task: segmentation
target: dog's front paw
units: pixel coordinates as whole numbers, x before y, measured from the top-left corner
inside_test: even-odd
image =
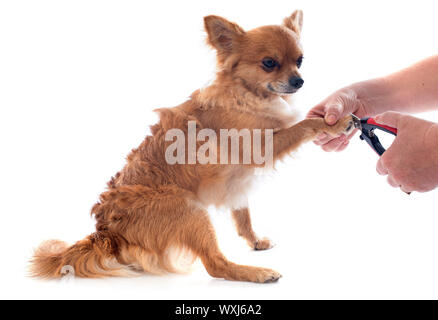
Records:
[[[338,121],[335,125],[331,126],[327,126],[325,130],[324,131],[329,134],[333,136],[339,136],[343,134],[346,135],[350,134],[355,128],[354,125],[353,117],[351,115],[347,115]]]
[[[259,250],[267,250],[273,248],[275,245],[271,240],[267,238],[262,238],[264,239],[257,239],[253,244],[253,249],[258,251]]]

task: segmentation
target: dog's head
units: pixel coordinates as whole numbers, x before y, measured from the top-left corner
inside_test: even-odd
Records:
[[[218,16],[208,16],[204,18],[205,28],[208,35],[208,42],[217,52],[218,65],[220,70],[229,74],[235,79],[239,79],[249,90],[265,96],[293,94],[302,87],[304,82],[298,70],[301,65],[303,58],[302,48],[299,41],[303,20],[302,11],[296,11],[289,17],[285,18],[282,25],[260,27],[246,32],[238,25]]]

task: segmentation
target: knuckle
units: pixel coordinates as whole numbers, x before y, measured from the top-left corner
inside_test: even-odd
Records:
[[[328,144],[324,145],[323,144],[322,149],[327,152],[332,152],[334,149],[335,148],[331,145],[326,145]]]
[[[401,185],[402,185],[404,189],[409,190],[417,190],[420,188],[414,184],[410,182],[406,181],[407,182],[403,181],[402,181]]]
[[[379,175],[386,175],[386,173],[384,168],[379,162],[376,167],[376,170]]]
[[[415,180],[411,180],[406,182],[406,187],[412,190],[422,193],[430,191],[432,189],[430,189],[422,182],[417,179]]]
[[[386,152],[380,159],[380,162],[382,166],[388,169],[391,167],[391,161],[389,156]]]
[[[416,189],[413,189],[420,193],[425,193],[433,190],[433,188],[424,187],[420,187]]]
[[[399,174],[397,174],[399,173],[395,171],[391,171],[391,176],[393,180],[398,181],[402,181],[400,178]]]

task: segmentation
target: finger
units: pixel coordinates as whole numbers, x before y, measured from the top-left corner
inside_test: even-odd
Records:
[[[336,123],[339,119],[340,118],[344,108],[343,109],[343,105],[339,103],[338,103],[327,104],[326,109],[325,120],[327,124],[332,125],[336,124]]]
[[[379,174],[382,175],[386,175],[388,174],[388,170],[387,169],[383,164],[382,158],[380,158],[377,163],[376,169]]]
[[[355,129],[354,131],[347,136],[343,135],[340,136],[335,138],[325,133],[322,134],[318,136],[317,137],[314,141],[315,144],[319,146],[325,145],[334,139],[339,138],[345,142],[347,147],[349,145],[348,141],[352,139],[357,132],[359,130]]]
[[[329,136],[321,140],[316,140],[315,143],[316,145],[323,146],[330,143],[330,142],[334,140],[338,140],[338,138],[341,143],[345,142],[347,138],[346,138],[345,135],[338,137],[333,137]]]
[[[378,115],[375,117],[375,121],[380,124],[388,126],[395,128],[398,128],[398,125],[400,120],[404,115],[400,113],[394,112],[385,112],[385,113]]]
[[[315,141],[314,140],[315,144],[316,144],[320,146],[325,144],[329,142],[334,139],[333,137],[328,135],[329,134],[322,133],[324,134],[319,135]]]
[[[323,105],[318,105],[311,109],[306,116],[306,118],[323,118],[325,114]]]
[[[314,142],[317,146],[321,146],[327,143],[329,141],[326,141],[322,140],[324,141],[316,140]]]
[[[343,139],[343,144],[336,150],[337,152],[342,151],[349,145],[350,141],[354,135],[355,135],[358,130],[356,128],[352,133],[347,136],[342,135],[341,137],[340,137],[342,141]]]
[[[410,194],[415,190],[406,186],[402,186],[404,185],[400,186],[400,189],[407,194]]]
[[[340,138],[342,142],[343,143],[339,145],[336,150],[333,151],[338,152],[339,152],[344,150],[349,144],[352,137],[356,134],[357,130],[354,130],[352,133],[347,136],[341,136]]]
[[[349,144],[349,140],[347,140],[343,142],[343,144],[336,149],[335,152],[340,152],[344,150]]]
[[[344,138],[341,138],[343,137],[333,139],[329,142],[323,145],[322,144],[322,149],[327,152],[332,152],[336,150],[344,143],[345,139],[345,136],[343,136]]]
[[[397,188],[401,187],[400,183],[399,183],[390,175],[388,175],[387,182],[388,180],[388,185],[389,183],[392,187]]]

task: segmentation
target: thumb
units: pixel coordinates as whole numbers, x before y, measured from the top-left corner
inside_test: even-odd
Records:
[[[385,113],[378,115],[375,117],[375,121],[380,124],[388,126],[395,128],[399,128],[398,127],[400,120],[403,116],[403,114],[395,112],[385,112]]]
[[[325,122],[330,125],[334,125],[339,119],[340,118],[344,108],[343,108],[342,104],[338,103],[331,103],[333,104],[329,104],[326,108],[325,118]]]

